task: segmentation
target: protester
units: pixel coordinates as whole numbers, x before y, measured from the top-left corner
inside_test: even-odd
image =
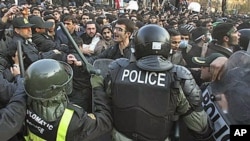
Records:
[[[84,51],[83,49],[83,54],[90,56],[94,54],[94,52],[96,45],[100,40],[100,34],[98,32],[98,26],[96,22],[92,21],[88,21],[86,24],[86,28],[85,30],[86,32],[81,35],[81,37],[84,43],[83,45]]]
[[[65,24],[65,27],[68,31],[71,36],[74,37],[79,36],[76,30],[75,30],[78,23],[76,19],[69,15],[67,15],[62,19],[64,26]],[[64,44],[70,46],[70,43],[68,38],[62,29],[60,27],[60,29],[56,31],[55,40],[58,44]]]
[[[134,32],[135,26],[134,22],[129,19],[125,18],[122,18],[117,20],[115,25],[113,28],[114,40],[116,43],[115,45],[107,49],[101,53],[95,56],[91,57],[90,57],[88,61],[92,63],[97,59],[104,58],[114,59],[121,58],[128,58],[128,60],[131,56],[131,45],[130,38],[133,32]]]
[[[229,57],[233,52],[234,46],[237,46],[239,43],[240,34],[237,30],[235,26],[231,23],[220,23],[215,27],[213,32],[212,35],[213,39],[215,39],[215,41],[210,44],[209,45],[206,54],[206,56],[210,55],[212,53],[218,52],[224,55],[224,56]]]
[[[180,26],[187,29],[188,35],[194,35],[187,37],[191,40],[196,40],[199,45],[202,42],[206,44],[210,41],[211,37],[205,39],[205,33],[195,35],[194,29],[198,29],[202,26],[208,28],[212,34],[212,42],[209,44],[208,49],[201,52],[189,42],[192,46],[189,46],[185,49],[191,57],[185,56],[190,60],[186,60],[188,69],[199,66],[191,62],[192,57],[207,57],[212,53],[219,53],[226,57],[217,57],[214,61],[210,63],[210,68],[206,67],[202,67],[202,71],[212,74],[212,81],[217,81],[222,78],[225,70],[228,58],[236,51],[242,48],[240,43],[243,38],[237,30],[239,24],[243,22],[248,23],[249,18],[248,14],[235,13],[234,15],[210,11],[206,6],[202,6],[201,12],[195,13],[187,9],[187,5],[179,7],[178,0],[175,6],[172,2],[163,1],[161,5],[150,6],[147,2],[143,5],[139,5],[139,9],[134,11],[129,11],[122,9],[116,9],[107,5],[108,6],[97,5],[91,1],[85,3],[80,0],[46,0],[41,3],[40,1],[27,1],[23,0],[15,1],[11,0],[9,1],[2,1],[0,11],[1,18],[0,25],[0,47],[1,65],[3,65],[2,74],[5,88],[0,90],[5,91],[0,100],[2,107],[6,106],[14,93],[17,86],[16,81],[18,77],[9,77],[11,73],[9,68],[15,66],[15,61],[11,58],[16,57],[17,45],[17,41],[21,39],[25,69],[32,63],[45,58],[57,58],[62,55],[62,50],[57,48],[53,49],[54,45],[47,45],[51,41],[58,40],[58,37],[62,37],[59,44],[68,44],[64,46],[67,51],[63,50],[63,52],[71,53],[67,58],[74,72],[73,81],[73,87],[79,89],[76,98],[73,91],[69,97],[70,102],[83,108],[85,111],[90,112],[94,109],[91,98],[92,94],[90,81],[91,75],[84,66],[84,62],[80,61],[79,54],[73,49],[71,44],[66,36],[62,36],[63,33],[59,25],[62,21],[76,42],[82,52],[84,52],[80,41],[76,39],[86,31],[86,23],[90,21],[102,24],[105,19],[110,19],[112,30],[106,29],[100,32],[104,38],[104,32],[109,31],[113,32],[112,38],[115,43],[111,45],[101,43],[95,46],[95,49],[100,49],[102,53],[88,52],[84,55],[90,54],[92,56],[87,60],[92,64],[96,59],[105,58],[115,59],[122,58],[126,58],[133,62],[134,61],[134,36],[137,30],[150,23],[154,24],[158,24],[165,28],[173,27],[176,29]],[[42,30],[31,25],[27,26],[26,20],[30,20],[35,15],[40,15],[45,21],[49,18],[52,22],[56,22],[54,27],[51,27],[45,34]],[[38,43],[35,37],[39,37],[46,34],[44,41],[40,45],[34,45]],[[187,42],[183,41],[179,42],[179,35],[175,46],[186,47]],[[6,95],[6,89],[11,85],[13,86],[10,95]],[[36,50],[37,47],[45,49],[50,47],[50,51]],[[86,36],[81,39],[86,43],[90,38]],[[39,30],[43,32],[34,32],[31,34],[30,26],[34,30]],[[248,40],[244,42],[244,49],[247,50]],[[199,73],[192,73],[193,77],[200,76]],[[121,124],[116,122],[114,128],[118,130],[117,125]],[[123,18],[131,18],[133,21],[121,19]],[[63,20],[65,17],[71,17],[72,19]],[[86,99],[82,99],[85,94],[89,97]],[[181,40],[185,39],[181,31]],[[181,133],[181,140],[186,138]],[[11,130],[8,138],[10,137],[14,130]],[[79,15],[76,17],[76,11],[79,11]],[[137,29],[133,28],[136,22]],[[16,24],[21,22],[23,23],[19,26]],[[120,7],[119,3],[114,4]],[[199,68],[194,68],[196,72]],[[195,84],[200,84],[198,80]],[[122,135],[123,131],[118,131]],[[87,88],[88,92],[82,92],[86,90]],[[74,4],[73,8],[70,4]],[[113,15],[111,19],[109,15]],[[141,72],[145,72],[142,68]],[[151,35],[151,32],[146,33]],[[154,62],[150,65],[155,65]],[[132,71],[132,68],[127,69]],[[128,83],[129,87],[132,84]],[[238,107],[233,110],[238,110]],[[48,42],[47,37],[50,38]],[[177,4],[178,8],[175,7]]]
[[[79,62],[74,64],[70,64],[73,70],[73,88],[72,93],[68,96],[70,101],[71,102],[83,108],[86,112],[91,113],[93,109],[92,102],[92,89],[90,81],[91,75],[88,71],[86,67],[82,67],[82,62],[80,61]],[[75,37],[73,38],[76,43],[77,44],[80,51],[83,51],[83,42],[81,38],[79,37]],[[68,55],[72,57],[71,59],[75,58],[76,60],[81,60],[80,56],[79,55],[75,50]]]
[[[109,26],[104,26],[101,31],[102,37],[100,40],[96,45],[94,52],[95,54],[99,54],[110,47],[112,47],[115,43],[113,37],[113,30],[111,28],[113,27]]]
[[[179,31],[174,28],[169,28],[171,29],[167,29],[170,35],[170,46],[171,48],[170,53],[168,57],[168,61],[169,60],[174,64],[185,66],[186,64],[186,62],[183,57],[181,49],[178,47],[180,47],[181,39],[181,33]]]

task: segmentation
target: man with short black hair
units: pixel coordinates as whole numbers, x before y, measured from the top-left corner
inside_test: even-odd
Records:
[[[240,34],[235,26],[231,23],[219,23],[214,29],[212,35],[212,36],[215,41],[210,44],[209,43],[208,49],[206,55],[207,56],[211,54],[211,53],[218,52],[222,54],[226,57],[230,57],[231,55],[234,51],[234,47],[238,46],[239,44],[239,42]]]
[[[107,49],[98,55],[91,57],[87,60],[91,63],[95,62],[94,61],[94,60],[102,58],[115,59],[122,58],[126,58],[130,59],[132,53],[131,48],[132,48],[131,45],[130,38],[134,31],[135,27],[135,26],[134,22],[129,19],[125,18],[121,18],[117,20],[116,23],[113,28],[114,40],[116,43],[115,45]]]
[[[41,17],[41,12],[39,8],[35,7],[34,6],[31,10],[31,13],[32,15]]]
[[[81,37],[84,43],[83,46],[84,49],[82,53],[86,55],[90,56],[94,54],[94,50],[96,46],[96,45],[100,40],[100,36],[98,32],[98,26],[97,28],[98,24],[96,22],[92,21],[88,21],[86,24],[86,28],[85,30],[86,32],[81,35]]]

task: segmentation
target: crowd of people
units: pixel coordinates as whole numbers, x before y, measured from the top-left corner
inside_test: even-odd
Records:
[[[223,67],[234,52],[247,50],[250,37],[250,31],[244,31],[250,27],[249,20],[241,15],[221,15],[221,13],[211,13],[202,8],[199,12],[190,10],[184,5],[178,8],[168,3],[150,8],[141,7],[137,10],[115,9],[111,7],[102,5],[95,5],[89,2],[78,3],[71,1],[64,6],[52,1],[31,2],[21,1],[17,5],[13,2],[1,0],[0,40],[0,128],[1,140],[29,140],[40,141],[45,140],[52,141],[57,140],[78,141],[82,140],[123,141],[141,140],[146,141],[169,141],[178,138],[183,141],[196,140],[212,140],[213,127],[210,119],[202,106],[202,92],[214,81],[218,81],[223,75]],[[93,65],[95,61],[101,59],[112,59],[113,61],[106,67],[110,70],[100,75],[97,71],[93,71]],[[176,134],[179,126],[189,130],[183,132],[189,135],[179,138]],[[249,124],[249,116],[242,119],[234,119],[234,124]],[[230,112],[230,104],[222,106],[223,111]],[[179,121],[186,125],[179,125]],[[226,92],[223,97],[227,97]]]

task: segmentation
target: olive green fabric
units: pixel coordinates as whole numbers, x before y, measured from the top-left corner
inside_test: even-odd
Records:
[[[61,91],[58,95],[51,99],[47,100],[37,100],[29,98],[28,99],[28,107],[31,109],[38,115],[47,121],[51,122],[57,120],[63,113],[67,105],[67,98],[65,92]]]
[[[103,77],[100,75],[92,75],[90,80],[91,82],[92,88],[99,87],[103,87]]]

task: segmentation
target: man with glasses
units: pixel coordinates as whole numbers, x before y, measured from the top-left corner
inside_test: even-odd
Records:
[[[116,59],[121,58],[126,58],[130,59],[131,55],[131,45],[130,38],[133,32],[134,32],[135,26],[134,22],[129,19],[125,18],[122,18],[118,19],[113,29],[114,39],[114,40],[116,43],[115,45],[107,49],[100,54],[89,58],[88,60],[91,64],[92,63],[97,59],[102,58]]]

